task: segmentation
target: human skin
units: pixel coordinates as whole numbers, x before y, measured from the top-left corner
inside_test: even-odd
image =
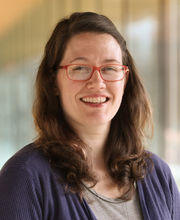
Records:
[[[99,72],[96,70],[90,79],[86,81],[73,81],[67,78],[66,69],[59,69],[57,76],[57,83],[58,93],[63,110],[65,114],[67,120],[72,126],[76,130],[82,129],[86,127],[90,128],[92,127],[99,126],[104,127],[105,131],[109,129],[110,122],[117,112],[121,104],[124,89],[125,81],[125,77],[123,80],[115,82],[107,82],[103,80],[100,76]],[[87,32],[78,34],[72,37],[68,43],[62,60],[60,64],[61,66],[69,64],[89,64],[95,66],[100,66],[106,64],[122,64],[122,54],[121,49],[118,43],[111,35],[107,34],[91,33]]]
[[[57,96],[58,94],[66,118],[69,124],[70,124],[81,139],[88,147],[85,153],[88,158],[90,168],[95,175],[98,181],[94,188],[99,193],[110,198],[116,198],[120,196],[124,189],[119,190],[119,188],[110,176],[104,160],[104,148],[109,131],[112,118],[114,117],[120,107],[126,82],[126,76],[123,80],[115,82],[107,82],[102,79],[98,71],[96,70],[88,81],[73,81],[68,79],[65,68],[58,71],[56,80],[57,86]],[[95,66],[100,66],[106,64],[118,64],[122,65],[122,54],[121,49],[118,43],[110,34],[87,33],[89,32],[76,35],[71,38],[67,45],[64,56],[60,64],[61,66],[71,64],[87,64]]]

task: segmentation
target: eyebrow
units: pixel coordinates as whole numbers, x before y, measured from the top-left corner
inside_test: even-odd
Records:
[[[73,63],[75,61],[88,61],[88,59],[84,57],[76,57],[76,58],[70,61],[70,63]]]
[[[88,61],[88,59],[84,57],[78,57],[74,59],[69,62],[72,63],[75,61]],[[104,63],[117,62],[121,64],[121,62],[115,59],[106,59],[102,62]]]
[[[102,62],[106,63],[115,62],[121,63],[119,60],[113,59],[106,59]]]

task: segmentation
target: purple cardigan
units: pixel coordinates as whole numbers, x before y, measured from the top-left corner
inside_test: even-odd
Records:
[[[96,218],[85,200],[81,202],[76,194],[69,193],[65,193],[62,185],[57,180],[57,174],[52,170],[48,161],[41,153],[30,144],[19,151],[7,162],[0,172],[0,219],[3,220],[95,220]],[[139,196],[143,215],[145,220],[180,220],[180,195],[168,165],[157,156],[153,154],[152,158],[154,163],[154,170],[146,176],[144,180],[137,183]]]

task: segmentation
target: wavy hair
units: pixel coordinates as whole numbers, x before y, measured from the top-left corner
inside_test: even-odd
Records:
[[[112,120],[109,135],[105,146],[104,157],[110,175],[120,188],[128,185],[128,190],[120,198],[126,200],[131,198],[134,192],[134,183],[138,180],[143,179],[148,170],[148,161],[150,161],[150,156],[144,147],[144,139],[147,135],[147,127],[152,128],[151,109],[147,95],[135,67],[134,62],[126,46],[125,41],[110,19],[105,16],[90,12],[84,12],[82,13],[73,13],[70,17],[62,19],[56,26],[50,38],[45,47],[44,55],[38,70],[36,81],[36,95],[33,107],[33,114],[36,128],[38,135],[35,141],[35,145],[47,156],[52,166],[59,174],[60,178],[66,185],[70,191],[75,192],[81,195],[83,190],[82,181],[88,181],[95,185],[97,181],[95,176],[90,169],[88,158],[86,155],[86,144],[80,139],[71,126],[66,120],[59,99],[55,93],[56,83],[57,67],[61,61],[69,41],[74,35],[85,32],[106,33],[114,37],[117,41],[122,51],[122,57],[123,65],[127,65],[129,69],[129,75],[121,105],[117,113]]]

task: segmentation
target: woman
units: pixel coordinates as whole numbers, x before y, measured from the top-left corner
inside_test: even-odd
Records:
[[[6,164],[1,171],[0,178],[0,207],[1,219],[5,220],[28,219],[36,220],[81,219],[130,219],[161,220],[180,219],[180,198],[178,190],[167,164],[155,155],[145,151],[144,144],[145,130],[151,126],[151,109],[143,86],[135,68],[133,60],[126,47],[126,43],[111,21],[107,17],[93,13],[87,12],[85,13],[75,13],[59,22],[56,27],[45,48],[44,56],[38,71],[36,83],[36,97],[33,110],[38,136],[35,142],[25,147],[13,156]]]

